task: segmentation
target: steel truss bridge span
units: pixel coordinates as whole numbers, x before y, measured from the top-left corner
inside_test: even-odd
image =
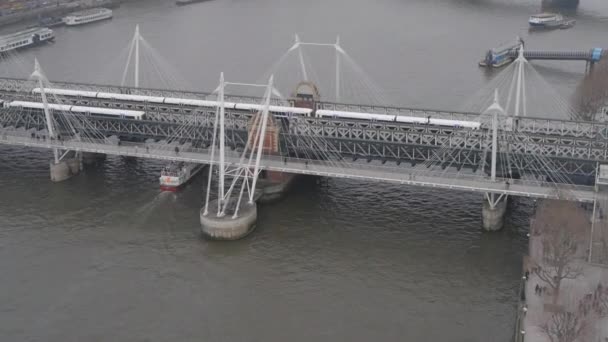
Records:
[[[458,129],[425,125],[413,125],[319,118],[302,118],[292,117],[283,128],[281,135],[281,151],[288,156],[300,156],[323,152],[337,153],[347,158],[417,163],[423,163],[429,160],[459,168],[466,167],[479,168],[486,153],[484,149],[491,134],[488,129],[476,130]],[[501,146],[508,146],[515,167],[521,170],[543,170],[536,156],[550,159],[558,172],[570,175],[594,176],[597,162],[608,161],[608,140],[602,136],[608,131],[604,125],[580,123],[565,125],[562,121],[522,119],[512,132],[501,132],[498,138]],[[176,139],[182,142],[190,142],[196,146],[211,144],[214,115],[213,111],[202,111],[200,115],[170,112],[152,112],[146,120],[128,120],[109,118],[89,117],[77,128],[83,131],[92,129],[108,136],[115,135],[124,140],[134,140],[153,139],[157,140]],[[46,126],[45,117],[41,111],[0,110],[0,125],[28,130],[43,130]],[[247,129],[252,113],[226,111],[226,143],[234,149],[246,146]],[[323,144],[311,144],[311,137],[318,137]],[[182,129],[185,122],[191,125],[190,129]],[[576,125],[586,131],[576,131]],[[78,122],[76,115],[72,122]]]

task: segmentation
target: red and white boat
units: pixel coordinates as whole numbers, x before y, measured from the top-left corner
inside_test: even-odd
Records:
[[[204,169],[204,165],[201,164],[178,162],[172,162],[161,171],[161,175],[159,179],[160,185],[160,189],[163,191],[168,191],[175,192],[190,181],[197,173]]]

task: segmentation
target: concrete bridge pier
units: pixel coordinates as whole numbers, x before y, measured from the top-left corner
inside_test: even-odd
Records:
[[[504,217],[506,212],[507,202],[507,195],[486,194],[485,193],[484,197],[482,209],[482,215],[483,229],[490,232],[497,231],[503,228],[504,224]]]
[[[217,200],[209,201],[209,209],[207,213],[205,208],[201,208],[200,215],[201,230],[204,237],[211,240],[223,240],[228,241],[237,240],[245,237],[255,229],[257,218],[257,206],[255,201],[251,203],[245,201],[241,202],[235,218],[236,203],[229,207],[224,215],[217,215],[216,209],[218,204]]]
[[[297,178],[297,175],[286,173],[266,171],[263,176],[258,180],[258,184],[261,194],[258,200],[261,203],[270,203],[282,199],[286,194]]]
[[[50,175],[51,181],[55,182],[59,182],[64,181],[80,173],[82,169],[81,161],[79,157],[75,156],[70,158],[64,158],[56,162],[53,159],[50,163]]]

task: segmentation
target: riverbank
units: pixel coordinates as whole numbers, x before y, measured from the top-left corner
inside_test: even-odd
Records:
[[[36,24],[40,18],[49,17],[54,17],[63,16],[72,12],[97,7],[116,7],[126,0],[82,0],[77,2],[65,3],[59,3],[48,6],[20,12],[0,17],[0,29],[16,26],[28,26]]]
[[[567,222],[557,230],[550,226],[553,222],[533,222],[539,218],[535,217],[531,223],[529,246],[529,255],[525,257],[522,284],[515,335],[515,342],[550,342],[556,334],[572,334],[584,341],[608,341],[608,265],[588,263],[590,240],[592,236],[590,219],[578,225],[578,232],[566,238],[562,229],[567,230]],[[561,272],[563,279],[556,289],[547,280],[547,274],[556,286],[555,277]],[[577,207],[578,215],[591,217],[592,213],[588,210]],[[558,249],[565,244],[570,244],[569,248]],[[570,262],[559,262],[569,258]],[[572,204],[573,209],[577,205]],[[569,276],[563,276],[569,272]]]

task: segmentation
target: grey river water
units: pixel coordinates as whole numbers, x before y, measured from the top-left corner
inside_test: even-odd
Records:
[[[302,180],[283,202],[261,207],[257,231],[245,239],[230,243],[207,242],[199,236],[198,211],[202,204],[205,177],[199,177],[181,193],[168,194],[158,191],[159,162],[109,157],[104,163],[65,183],[51,184],[48,171],[49,152],[0,147],[0,341],[507,341],[512,336],[522,257],[527,247],[527,223],[534,204],[529,200],[513,199],[504,231],[492,234],[481,232],[480,195],[333,179]],[[527,34],[527,17],[540,10],[540,0],[219,0],[177,8],[169,1],[142,1],[126,4],[116,10],[114,20],[77,28],[57,28],[57,43],[21,52],[24,65],[30,67],[37,55],[50,79],[94,82],[118,80],[121,73],[116,51],[123,51],[137,22],[147,40],[181,74],[180,79],[202,91],[214,90],[221,70],[233,81],[256,82],[292,43],[295,31],[305,40],[334,42],[337,33],[348,52],[395,104],[444,108],[462,104],[493,77],[475,65],[487,49],[521,35],[530,47],[562,49],[607,46],[608,6],[603,0],[582,0],[578,10],[567,12],[578,19],[572,30]],[[583,78],[584,64],[537,63],[538,69],[566,98]],[[26,76],[23,69],[0,67],[2,74]]]

